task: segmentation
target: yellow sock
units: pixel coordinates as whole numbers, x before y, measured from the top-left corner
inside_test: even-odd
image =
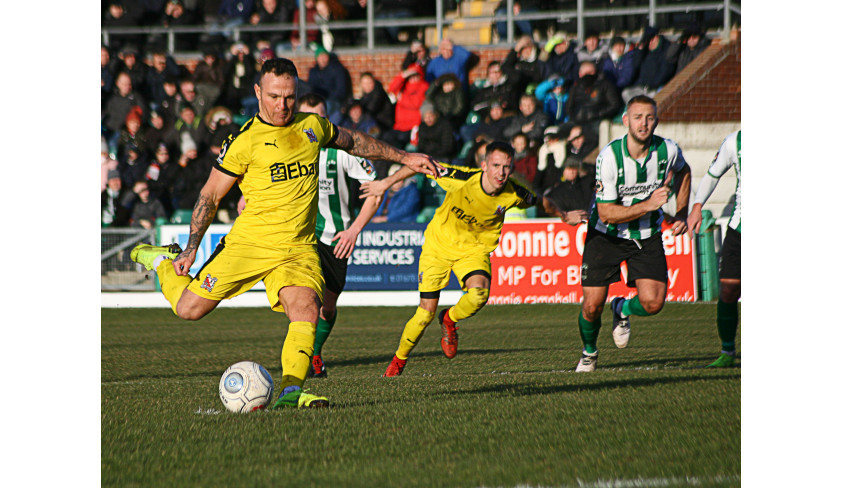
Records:
[[[156,270],[163,294],[171,305],[173,311],[177,316],[177,305],[182,294],[193,279],[188,275],[182,276],[177,275],[171,260],[165,258],[158,266]]]
[[[434,318],[434,313],[418,307],[416,312],[407,323],[404,328],[396,355],[399,359],[406,360],[412,350],[416,345],[422,336],[426,328]]]
[[[283,374],[279,388],[279,392],[289,386],[303,386],[311,361],[315,336],[316,324],[308,322],[298,321],[289,323],[288,332],[282,349],[281,360]]]
[[[487,302],[489,295],[489,289],[481,288],[470,288],[448,312],[448,316],[455,322],[471,317],[477,313]]]

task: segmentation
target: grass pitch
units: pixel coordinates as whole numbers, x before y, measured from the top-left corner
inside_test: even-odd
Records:
[[[218,382],[225,368],[244,358],[261,363],[280,382],[280,351],[288,323],[285,316],[265,309],[220,308],[198,322],[179,321],[169,309],[102,309],[101,346],[101,481],[103,486],[347,486],[351,487],[528,486],[739,486],[741,465],[740,369],[703,370],[719,353],[714,304],[668,304],[657,317],[633,318],[630,347],[619,351],[611,340],[611,314],[606,306],[599,343],[600,357],[596,373],[574,374],[581,347],[576,321],[580,307],[573,305],[488,306],[476,316],[461,323],[459,353],[450,361],[439,350],[439,326],[435,320],[411,355],[402,377],[381,378],[414,307],[341,308],[338,321],[322,352],[329,377],[308,380],[304,387],[331,400],[331,409],[263,411],[239,415],[226,412],[218,397]]]

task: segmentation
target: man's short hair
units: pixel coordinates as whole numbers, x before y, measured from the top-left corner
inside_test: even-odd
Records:
[[[320,104],[324,105],[327,109],[327,104],[325,98],[320,95],[316,93],[311,92],[300,97],[297,101],[297,106],[300,108],[302,105],[306,105],[310,107],[316,107]]]
[[[485,146],[485,155],[486,159],[493,151],[499,151],[507,155],[509,159],[513,159],[515,152],[513,148],[509,143],[502,141],[494,141]]]
[[[261,79],[266,73],[271,73],[277,76],[286,75],[296,78],[298,78],[297,70],[295,65],[291,60],[284,58],[274,58],[264,62],[262,66],[260,75]]]
[[[646,95],[638,95],[631,98],[627,103],[625,113],[634,103],[640,103],[649,104],[656,108],[657,108],[657,104],[654,99]]]

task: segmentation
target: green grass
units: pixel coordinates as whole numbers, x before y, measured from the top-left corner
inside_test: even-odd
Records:
[[[384,486],[388,487],[477,486],[740,486],[741,369],[711,370],[700,368],[715,359],[719,350],[712,304],[668,304],[657,317],[633,318],[630,347],[619,351],[611,341],[611,314],[605,310],[597,372],[574,374],[581,346],[576,323],[578,305],[490,306],[461,324],[459,355],[448,361],[439,350],[439,327],[435,321],[413,352],[401,378],[380,378],[397,346],[403,326],[414,307],[342,308],[336,326],[323,351],[329,378],[308,380],[305,387],[332,400],[331,409],[256,412],[242,415],[227,413],[218,398],[219,375],[231,364],[245,358],[261,363],[280,381],[280,351],[288,323],[284,315],[264,309],[221,308],[198,322],[179,321],[169,309],[102,309],[101,348],[101,481],[103,486]]]

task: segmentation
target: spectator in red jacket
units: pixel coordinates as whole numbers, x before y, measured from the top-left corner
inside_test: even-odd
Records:
[[[384,134],[383,140],[401,150],[410,143],[413,130],[418,128],[421,121],[421,107],[424,102],[429,85],[424,78],[424,70],[417,64],[413,63],[405,70],[401,72],[393,78],[388,87],[388,92],[396,98],[395,111],[395,121],[392,129]]]

